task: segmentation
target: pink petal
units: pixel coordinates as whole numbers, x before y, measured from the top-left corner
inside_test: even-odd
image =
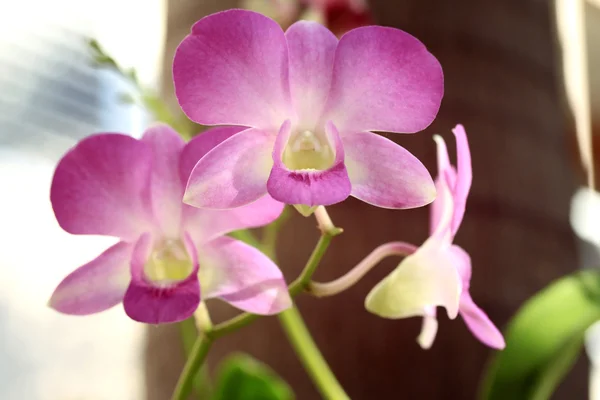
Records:
[[[257,200],[247,205],[228,210],[215,210],[201,209],[184,205],[183,229],[188,232],[196,244],[201,244],[235,230],[263,226],[268,224],[278,218],[283,209],[284,205],[274,200],[267,194]],[[186,182],[199,159],[225,140],[246,128],[242,127],[217,127],[208,130],[192,139],[183,150],[180,161],[180,173],[182,181]]]
[[[147,129],[141,140],[149,145],[153,152],[153,158],[151,187],[152,209],[161,232],[167,237],[177,237],[180,233],[182,206],[182,201],[184,186],[179,177],[179,159],[185,143],[178,133],[167,125],[161,124]]]
[[[276,314],[290,307],[292,303],[282,273],[270,259],[255,248],[240,241],[225,237],[221,237],[205,245],[200,251],[202,258],[199,272],[204,298],[219,298],[242,310],[257,314],[266,315]]]
[[[452,166],[449,160],[448,150],[444,140],[440,135],[434,135],[434,140],[436,143],[436,151],[438,172],[438,176],[442,176],[448,171],[452,169]],[[450,186],[453,188],[453,185]]]
[[[152,151],[148,145],[129,136],[118,134],[97,134],[82,140],[63,157],[56,168],[52,184],[50,196],[55,215],[61,227],[69,233],[78,234],[93,234],[114,236],[129,240],[135,240],[142,232],[151,229],[153,221],[151,209],[149,190],[152,162]]]
[[[452,169],[449,159],[446,145],[444,139],[438,135],[434,135],[434,140],[436,143],[437,167],[438,172],[435,184],[437,189],[444,185],[442,190],[446,190],[448,182],[444,180],[444,174],[448,171]],[[431,205],[430,210],[430,233],[435,232],[441,221],[444,209],[443,204],[444,200],[442,196],[438,196]]]
[[[110,308],[121,302],[130,281],[129,267],[133,246],[124,242],[120,242],[108,249],[95,259],[79,268],[66,277],[58,286],[54,292],[49,302],[49,306],[62,313],[76,315],[85,315],[100,312]]]
[[[346,165],[352,186],[352,196],[375,206],[400,209],[419,207],[423,206],[433,201],[436,195],[434,183],[428,171],[420,161],[404,148],[382,136],[368,132],[344,135],[342,139],[346,156]]]
[[[285,34],[288,43],[290,64],[290,84],[292,100],[300,126],[299,130],[314,130],[325,104],[331,83],[334,55],[338,40],[329,30],[316,22],[304,21],[299,21],[290,26]]]
[[[345,34],[340,40],[336,51],[331,89],[327,104],[326,119],[334,122],[342,134],[371,130],[412,133],[426,128],[434,119],[438,111],[443,94],[443,74],[440,64],[421,42],[409,34],[397,29],[377,26],[369,26],[355,29]]]
[[[434,232],[439,225],[440,225],[443,214],[443,196],[436,196],[436,199],[430,204],[430,233]],[[445,179],[438,177],[435,181],[436,192],[443,190],[447,190],[450,196],[453,197],[453,193],[452,187],[454,187],[456,180],[456,174],[454,168],[452,167],[444,173]],[[449,216],[450,222],[446,222],[447,225],[450,224],[452,217],[453,219],[453,214]],[[454,207],[453,198],[451,198],[450,204]]]
[[[271,154],[275,137],[267,132],[254,129],[248,129],[232,136],[207,153],[195,166],[190,176],[184,197],[184,202],[195,207],[218,209],[224,209],[238,207],[255,201],[266,194],[267,190],[266,184],[272,164]]]
[[[192,120],[205,125],[217,125],[224,124],[249,126],[267,129],[272,128],[277,129],[290,113],[290,101],[288,71],[288,53],[284,33],[276,22],[260,14],[242,10],[230,10],[206,16],[193,26],[191,34],[184,39],[176,51],[173,66],[173,76],[177,98],[183,110]]]
[[[216,210],[200,209],[188,206],[184,206],[184,230],[188,232],[196,244],[202,244],[236,230],[264,226],[272,222],[280,216],[284,208],[284,204],[277,201],[267,194],[250,204],[233,209],[227,210]]]
[[[144,274],[144,267],[151,253],[153,244],[152,237],[148,234],[143,234],[135,245],[131,265],[132,280],[125,294],[123,301],[125,311],[129,317],[136,321],[151,324],[169,323],[181,321],[191,316],[197,308],[200,302],[200,289],[198,279],[198,264],[197,251],[187,234],[184,241],[186,249],[193,262],[194,268],[188,278],[176,283],[159,285],[148,280]]]
[[[282,161],[283,152],[290,136],[290,125],[288,120],[282,127],[278,135],[273,152],[273,158],[274,164],[267,183],[268,192],[275,199],[287,204],[312,206],[319,205],[331,205],[345,200],[350,194],[351,186],[344,162],[344,148],[336,128],[330,122],[326,126],[326,134],[335,152],[335,159],[333,165],[326,170],[289,170]]]
[[[472,175],[471,156],[465,130],[462,125],[457,125],[453,130],[456,139],[457,153],[457,170],[456,183],[454,187],[454,214],[452,222],[452,234],[455,235],[462,221],[465,211],[467,198],[469,193],[472,181]]]
[[[205,156],[208,152],[221,143],[232,136],[249,128],[237,126],[224,126],[209,129],[191,139],[185,146],[181,154],[179,162],[179,169],[181,181],[185,187],[193,169],[200,159]]]
[[[470,286],[470,282],[472,274],[472,267],[471,260],[469,254],[465,250],[455,244],[450,247],[450,251],[453,257],[456,261],[456,267],[461,278],[463,287],[463,292],[468,292]]]
[[[443,238],[450,242],[453,240],[451,225],[454,215],[454,196],[451,184],[452,176],[451,169],[442,169],[438,166],[439,174],[435,182],[437,195],[431,207],[431,213],[430,230],[431,236],[439,239]],[[448,158],[445,143],[440,136],[435,135],[434,139],[437,145],[438,163],[439,166],[444,166]]]
[[[505,346],[505,342],[501,333],[495,325],[490,320],[486,313],[477,306],[467,292],[463,292],[460,303],[460,314],[464,320],[468,327],[475,337],[488,346],[497,349],[503,349]]]

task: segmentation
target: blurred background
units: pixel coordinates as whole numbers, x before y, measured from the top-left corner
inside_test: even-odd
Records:
[[[64,233],[54,220],[48,196],[54,165],[77,140],[97,131],[125,132],[138,136],[153,118],[142,107],[123,103],[123,94],[136,90],[127,79],[112,71],[94,68],[86,38],[93,37],[123,66],[136,69],[139,81],[147,89],[161,94],[176,111],[170,68],[174,50],[196,20],[207,14],[226,8],[249,6],[271,13],[270,0],[235,1],[231,0],[0,0],[0,400],[166,400],[183,365],[184,354],[176,326],[146,327],[128,320],[120,307],[98,315],[81,318],[60,315],[45,306],[53,289],[68,272],[89,260],[112,243],[105,238],[75,237]],[[503,327],[521,304],[552,280],[580,268],[600,265],[600,201],[596,192],[582,191],[587,179],[581,160],[589,160],[590,149],[600,154],[600,0],[588,0],[579,15],[572,10],[578,0],[395,0],[368,0],[368,16],[348,16],[336,10],[322,20],[337,30],[367,22],[401,28],[423,41],[445,70],[446,94],[437,120],[422,134],[389,136],[419,157],[431,171],[435,171],[435,149],[430,135],[438,132],[450,140],[450,128],[463,122],[469,135],[473,157],[474,180],[465,221],[455,241],[471,253],[474,269],[471,294],[494,322]],[[415,343],[421,320],[387,321],[366,313],[362,305],[367,292],[394,267],[396,260],[385,262],[351,290],[336,297],[318,301],[303,295],[297,303],[330,365],[353,399],[473,399],[490,351],[473,338],[461,322],[449,322],[441,315],[439,335],[432,349],[425,352]],[[391,212],[350,200],[331,208],[331,217],[346,232],[335,241],[315,279],[330,280],[342,274],[380,243],[400,239],[420,244],[427,236],[427,209]],[[216,344],[211,363],[233,350],[244,350],[274,368],[294,389],[298,400],[320,398],[285,339],[275,319],[264,319]],[[278,252],[285,275],[292,279],[301,269],[318,237],[312,220],[295,215],[284,227]],[[584,355],[556,393],[556,399],[579,399],[588,397],[588,360]],[[216,306],[215,321],[226,313]],[[600,177],[600,161],[592,166]],[[585,66],[580,55],[587,53]]]

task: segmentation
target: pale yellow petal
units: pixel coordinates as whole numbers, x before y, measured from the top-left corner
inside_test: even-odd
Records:
[[[452,254],[439,241],[430,239],[412,255],[404,259],[396,269],[374,287],[366,298],[365,305],[368,311],[385,318],[396,319],[425,315],[425,307],[440,306],[445,307],[450,318],[455,318],[458,312],[461,289],[461,281]]]

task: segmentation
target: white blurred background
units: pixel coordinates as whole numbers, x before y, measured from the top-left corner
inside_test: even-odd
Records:
[[[145,85],[158,88],[165,27],[165,5],[163,0],[0,0],[0,400],[137,400],[144,397],[142,355],[144,343],[143,326],[128,319],[119,306],[102,314],[86,317],[63,316],[45,306],[55,286],[72,270],[95,257],[115,240],[108,238],[72,236],[62,231],[54,219],[49,200],[49,188],[55,164],[66,150],[84,136],[100,131],[115,131],[140,135],[148,119],[141,109],[118,102],[120,93],[129,89],[125,81],[110,71],[100,71],[92,66],[85,38],[94,37],[124,66],[136,68],[140,79]]]

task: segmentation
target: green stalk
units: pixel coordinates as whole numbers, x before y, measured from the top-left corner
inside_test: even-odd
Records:
[[[331,400],[340,400],[349,399],[349,397],[345,392],[333,373],[319,350],[303,320],[296,306],[294,306],[278,315],[282,326],[292,346],[307,372],[323,398]]]
[[[196,374],[202,366],[209,351],[212,344],[212,339],[205,335],[200,333],[193,347],[183,370],[176,385],[176,387],[171,400],[186,400],[191,392]]]

